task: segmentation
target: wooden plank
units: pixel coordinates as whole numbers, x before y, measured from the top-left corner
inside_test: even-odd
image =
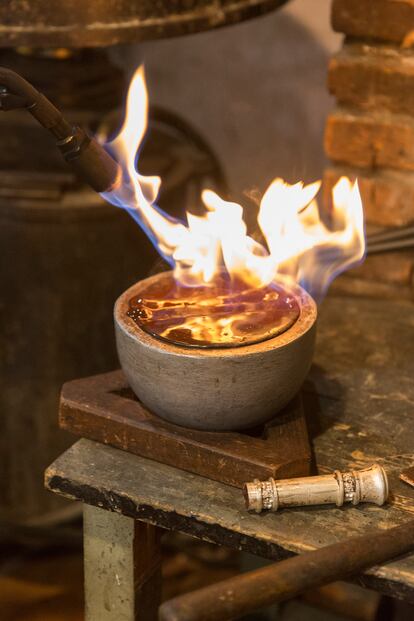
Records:
[[[47,470],[47,485],[50,490],[57,491],[69,498],[83,500],[93,505],[168,529],[175,530],[215,543],[232,547],[275,560],[283,559],[291,553],[304,552],[377,527],[387,528],[408,521],[412,515],[413,506],[411,501],[411,513],[398,505],[402,497],[398,495],[391,506],[384,508],[375,507],[361,508],[321,508],[284,510],[276,514],[253,515],[246,512],[241,490],[180,470],[84,439],[79,441]],[[414,558],[410,557],[377,569],[364,577],[364,585],[396,595],[410,597],[414,603]],[[337,423],[336,434],[341,437],[344,431]],[[354,465],[350,455],[348,465]],[[345,449],[343,443],[337,451]]]
[[[96,440],[115,447],[233,485],[242,487],[246,479],[308,475],[310,469],[310,449],[301,399],[298,397],[270,423],[250,433],[236,432],[219,433],[186,429],[163,420],[152,414],[137,399],[130,389],[121,370],[67,383],[63,386],[60,409],[60,426],[80,436]]]
[[[253,515],[245,512],[241,490],[211,480],[86,440],[80,441],[54,463],[46,472],[46,484],[52,491],[154,524],[276,560],[292,553],[299,553],[377,528],[387,528],[410,521],[414,514],[414,490],[399,480],[399,472],[414,465],[414,405],[413,306],[409,303],[384,301],[380,304],[361,299],[334,298],[326,300],[321,310],[318,342],[314,365],[306,385],[306,407],[316,460],[320,472],[364,466],[376,461],[384,466],[389,476],[392,495],[388,504],[383,507],[365,505],[337,507],[295,508],[272,514]],[[360,578],[363,584],[394,596],[405,597],[414,602],[414,555],[371,570]]]
[[[332,198],[332,189],[342,175],[353,179],[357,178],[363,203],[365,219],[367,223],[383,227],[401,226],[410,224],[414,222],[414,173],[385,170],[366,170],[343,166],[332,166],[324,170],[323,197],[323,203],[329,208]]]
[[[373,110],[384,109],[392,112],[412,115],[414,108],[414,55],[412,50],[402,50],[394,46],[374,45],[355,43],[349,43],[344,45],[341,51],[332,58],[329,65],[328,80],[329,90],[341,104],[366,110]]]
[[[338,109],[328,116],[325,131],[325,150],[329,158],[335,162],[362,168],[390,168],[403,170],[414,171],[414,120],[408,116],[379,113],[365,114]]]
[[[161,531],[152,525],[139,522],[131,518],[116,514],[85,504],[83,524],[84,538],[85,613],[85,621],[157,621],[161,595],[162,578],[161,573]]]
[[[333,0],[332,9],[332,25],[335,31],[344,33],[355,37],[370,38],[409,44],[411,40],[411,34],[414,29],[414,3],[410,0]]]

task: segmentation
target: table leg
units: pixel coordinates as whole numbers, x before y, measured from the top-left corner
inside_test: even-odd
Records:
[[[161,592],[161,560],[160,539],[161,529],[132,519],[127,517],[85,504],[84,509],[84,560],[85,582],[85,621],[157,621]]]

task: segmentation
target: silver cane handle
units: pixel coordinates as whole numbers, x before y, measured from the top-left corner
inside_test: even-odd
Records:
[[[255,511],[259,513],[263,510],[277,511],[280,507],[326,504],[335,504],[340,507],[345,503],[350,502],[355,505],[361,502],[368,502],[380,505],[384,504],[388,497],[388,482],[386,473],[380,465],[375,464],[368,468],[342,473],[337,470],[329,475],[280,480],[270,479],[266,481],[257,480],[245,484],[244,491],[247,509]]]

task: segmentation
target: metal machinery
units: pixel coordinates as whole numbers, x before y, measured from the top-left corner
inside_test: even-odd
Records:
[[[69,170],[43,129],[28,115],[18,110],[0,116],[0,289],[0,405],[2,428],[0,436],[1,520],[38,523],[57,518],[58,499],[43,491],[43,470],[71,440],[57,427],[57,404],[61,383],[76,377],[102,372],[118,366],[113,340],[112,305],[119,293],[150,271],[156,259],[155,250],[127,214],[102,202],[99,196],[81,184]],[[71,0],[51,4],[41,0],[5,0],[0,7],[0,64],[21,73],[62,110],[69,121],[86,127],[94,132],[114,129],[119,119],[116,112],[126,95],[123,71],[111,64],[107,54],[107,46],[196,32],[248,19],[280,6],[287,0],[160,0]],[[182,214],[190,197],[208,181],[224,187],[219,165],[204,140],[183,121],[163,110],[155,110],[150,121],[149,136],[141,158],[143,172],[161,174],[164,184],[160,205],[176,215]]]

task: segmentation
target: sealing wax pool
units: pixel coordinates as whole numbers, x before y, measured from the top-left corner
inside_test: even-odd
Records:
[[[298,319],[300,312],[299,301],[288,288],[276,282],[262,288],[252,288],[244,283],[232,281],[227,275],[219,274],[210,285],[198,286],[183,286],[176,282],[171,272],[164,272],[159,274],[155,282],[145,285],[130,299],[127,314],[139,327],[153,336],[177,345],[189,347],[220,348],[240,346],[252,344],[275,337],[289,329]]]

